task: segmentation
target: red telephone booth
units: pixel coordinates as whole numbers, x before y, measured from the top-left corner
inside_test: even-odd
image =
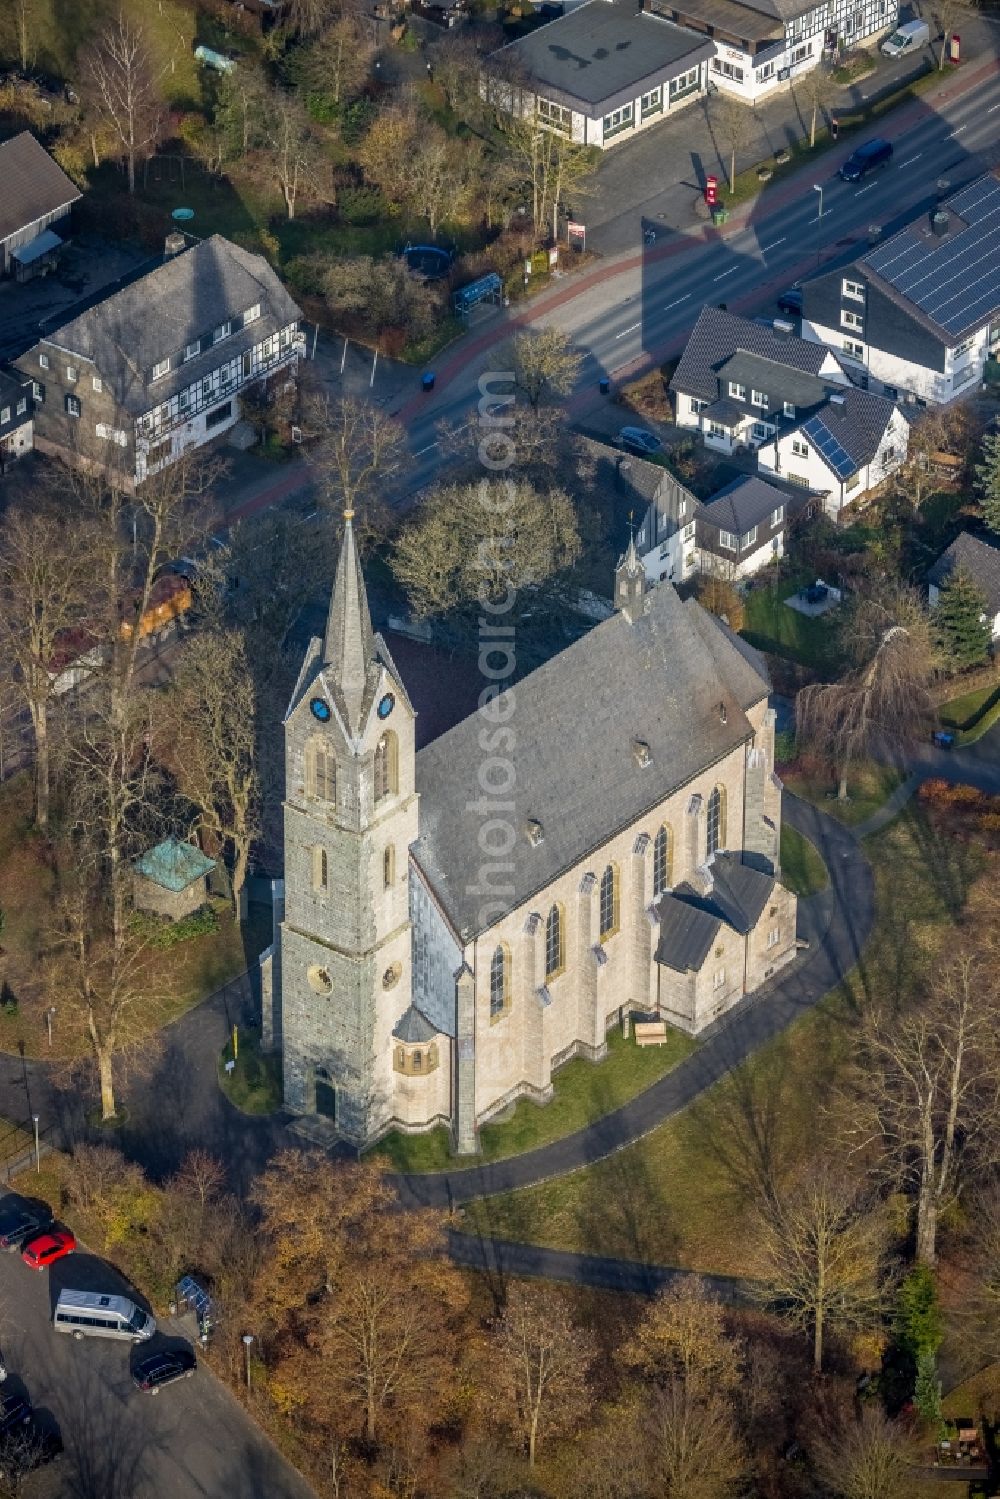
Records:
[[[709,174],[706,178],[706,183],[704,192],[706,204],[711,208],[717,206],[718,196],[718,184],[717,177]]]
[[[950,36],[949,55],[951,63],[957,65],[960,61],[960,34],[954,33]]]

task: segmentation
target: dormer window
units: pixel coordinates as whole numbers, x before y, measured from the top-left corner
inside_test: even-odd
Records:
[[[261,312],[261,307],[259,303],[246,310],[243,316],[243,326],[247,326],[259,319]]]
[[[155,381],[165,376],[170,371],[170,360],[169,357],[154,364],[152,371],[152,379]]]
[[[767,393],[753,389],[751,391],[751,403],[755,406],[767,410],[769,403],[769,399]]]
[[[730,381],[728,386],[729,394],[732,398],[742,401],[746,399],[746,389],[745,385],[738,382]]]
[[[639,740],[634,740],[632,747],[633,755],[637,765],[641,768],[645,768],[649,766],[652,760],[650,748],[647,742]]]
[[[537,820],[532,819],[527,822],[525,831],[529,842],[533,848],[540,845],[544,839],[544,832],[543,825]]]
[[[786,401],[783,405],[783,413],[786,418],[794,419],[796,415],[796,408],[794,404]]]
[[[185,345],[184,354],[184,361],[187,362],[197,357],[201,351],[201,341],[199,339]]]
[[[232,329],[232,322],[227,320],[218,326],[213,331],[213,344],[217,344],[231,335]]]

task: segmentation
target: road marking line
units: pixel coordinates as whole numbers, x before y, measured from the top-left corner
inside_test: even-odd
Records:
[[[435,441],[423,449],[416,452],[413,456],[421,456],[432,450],[438,446],[440,442]]]
[[[668,305],[662,310],[670,310],[673,308],[690,299],[692,294],[687,294]]]
[[[952,132],[952,137],[959,135],[963,132],[968,128],[968,124],[966,124],[956,128]]]
[[[761,246],[761,254],[767,253],[786,241],[786,237],[783,237],[767,246]]]
[[[867,187],[858,190],[855,195],[859,196],[866,192],[871,190],[878,185],[875,181]]]
[[[733,266],[733,267],[717,276],[712,279],[716,282],[722,279],[724,279],[730,275],[735,273],[739,268],[738,266]]]
[[[992,113],[997,111],[1000,107],[1000,103],[988,107],[987,113]]]
[[[918,153],[907,160],[899,164],[902,168],[910,165],[921,157],[922,153]]]
[[[637,322],[637,323],[619,333],[615,337],[616,340],[620,339],[635,331],[641,327],[641,322]]]

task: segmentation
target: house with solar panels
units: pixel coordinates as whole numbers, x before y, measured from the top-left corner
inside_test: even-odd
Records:
[[[991,173],[977,179],[845,268],[824,273],[803,285],[802,336],[831,348],[856,380],[869,382],[889,398],[943,404],[971,391],[983,377],[985,360],[1000,347],[1000,178]]]
[[[851,386],[832,392],[825,402],[801,421],[789,426],[758,450],[759,473],[780,477],[783,481],[822,496],[824,511],[835,520],[846,505],[865,501],[906,459],[910,425],[894,401],[870,391]]]
[[[848,375],[835,352],[778,328],[766,327],[718,308],[705,306],[692,332],[669,387],[674,397],[676,425],[699,431],[705,446],[726,454],[758,448],[824,404],[830,391],[848,387]]]

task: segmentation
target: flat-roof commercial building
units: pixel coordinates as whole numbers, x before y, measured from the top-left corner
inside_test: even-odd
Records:
[[[542,123],[578,143],[603,148],[627,139],[704,93],[715,43],[662,17],[637,9],[634,0],[590,0],[582,6],[501,49],[492,59],[503,89],[509,89],[511,109],[526,115],[534,112]]]

